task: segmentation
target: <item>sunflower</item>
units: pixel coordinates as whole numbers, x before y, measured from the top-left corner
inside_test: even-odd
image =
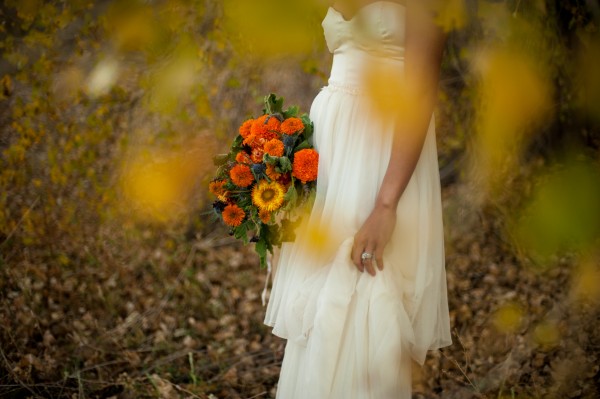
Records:
[[[263,115],[255,120],[252,124],[251,129],[251,134],[256,136],[258,138],[264,138],[265,140],[269,140],[277,137],[280,130],[281,124],[279,120],[275,117],[268,115]]]
[[[223,209],[222,214],[223,220],[226,224],[230,226],[235,227],[239,226],[243,221],[245,217],[245,213],[242,208],[234,204],[229,204]]]
[[[250,185],[254,179],[250,167],[247,165],[241,164],[237,164],[229,172],[231,179],[233,183],[240,187],[246,187]]]
[[[271,220],[271,214],[269,211],[263,210],[259,210],[259,217],[262,222],[266,224],[270,222]]]
[[[254,121],[253,119],[249,119],[242,123],[242,124],[239,129],[239,133],[244,139],[248,137],[251,133],[251,128]]]
[[[304,183],[316,180],[318,171],[318,162],[319,154],[313,149],[304,149],[295,153],[292,168],[292,175],[300,180]]]
[[[277,157],[281,157],[283,155],[284,149],[284,145],[282,141],[278,139],[275,138],[268,141],[264,144],[264,152],[271,156]]]
[[[282,133],[289,135],[291,135],[302,132],[304,128],[304,126],[302,122],[299,118],[294,117],[290,117],[283,122],[280,129]]]
[[[252,191],[252,202],[262,211],[272,212],[280,208],[283,203],[285,192],[282,185],[275,181],[269,182],[262,180],[256,185],[255,185]]]

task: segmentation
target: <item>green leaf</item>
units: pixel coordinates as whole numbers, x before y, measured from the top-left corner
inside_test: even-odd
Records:
[[[277,165],[279,160],[279,157],[272,156],[268,154],[265,153],[263,156],[263,162],[266,164]]]
[[[314,130],[314,126],[308,115],[306,113],[301,116],[302,123],[304,124],[305,128],[303,134],[308,142],[312,144],[312,138]]]
[[[260,267],[265,269],[266,265],[267,247],[267,242],[262,236],[255,245],[255,250],[259,256],[260,262]]]
[[[229,154],[219,154],[213,157],[213,162],[215,166],[220,166],[226,164],[229,159]]]
[[[283,115],[285,119],[296,116],[299,110],[299,107],[297,106],[291,106],[283,112]]]
[[[284,99],[281,97],[278,98],[274,93],[270,93],[269,95],[264,98],[265,107],[262,111],[266,114],[282,114],[283,112],[282,107],[283,109],[283,103]]]
[[[308,140],[305,140],[301,142],[295,149],[297,151],[304,149],[310,148],[312,147]]]
[[[294,184],[290,184],[289,188],[284,197],[284,201],[286,204],[284,208],[284,210],[288,211],[293,209],[296,205],[296,203],[298,199],[298,193],[296,188]]]
[[[284,173],[288,172],[292,170],[292,164],[289,158],[284,156],[283,157],[279,157],[278,161],[279,167],[279,173]]]
[[[241,225],[233,229],[234,233],[234,237],[237,239],[242,239],[245,244],[247,244],[248,243],[247,230],[248,232],[247,223],[242,223]]]

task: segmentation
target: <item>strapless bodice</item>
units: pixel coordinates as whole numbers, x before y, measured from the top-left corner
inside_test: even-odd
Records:
[[[360,86],[361,79],[365,65],[369,62],[398,64],[400,72],[403,65],[404,57],[405,29],[405,7],[398,3],[390,1],[375,1],[364,6],[350,19],[345,19],[343,15],[335,9],[330,6],[322,23],[326,42],[329,50],[333,55],[333,61],[329,84],[342,84],[346,86]]]

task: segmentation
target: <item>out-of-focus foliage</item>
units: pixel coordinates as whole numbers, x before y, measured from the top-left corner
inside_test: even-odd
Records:
[[[225,149],[241,120],[253,114],[266,92],[276,92],[305,109],[325,79],[329,64],[320,25],[325,6],[318,1],[180,0],[6,0],[0,3],[0,320],[0,395],[45,397],[145,397],[273,397],[283,345],[263,327],[259,291],[264,279],[248,249],[233,246],[205,215],[204,182],[213,172],[211,156]],[[415,385],[416,393],[446,397],[597,397],[598,353],[600,166],[600,61],[599,8],[593,1],[435,1],[438,22],[449,36],[443,64],[437,122],[439,152],[445,188],[449,293],[456,345],[432,356]],[[313,231],[317,252],[326,250],[330,231]],[[382,74],[373,77],[374,93],[386,86]],[[393,102],[410,102],[399,93]]]

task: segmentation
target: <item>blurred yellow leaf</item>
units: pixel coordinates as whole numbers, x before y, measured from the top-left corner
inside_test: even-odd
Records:
[[[105,24],[107,32],[113,39],[118,49],[124,51],[131,51],[142,50],[153,42],[156,38],[157,30],[157,26],[152,7],[143,3],[129,0],[122,0],[120,1],[111,2],[105,17]]]
[[[590,117],[595,119],[596,121],[600,121],[600,73],[598,73],[598,65],[600,65],[600,40],[596,39],[587,46],[582,48],[580,56],[579,66],[576,70],[581,72],[576,75],[580,82],[580,100],[584,109]]]
[[[524,311],[521,306],[515,303],[508,303],[499,308],[494,315],[493,322],[497,329],[502,332],[507,333],[514,333],[519,330],[523,322]]]
[[[133,210],[135,216],[139,218],[164,222],[172,220],[184,214],[190,206],[189,200],[194,193],[197,184],[208,171],[211,159],[210,154],[214,153],[214,143],[197,140],[184,145],[178,150],[151,150],[141,151],[133,155],[122,173],[120,185],[126,200],[125,207],[126,214]]]
[[[600,257],[590,257],[584,259],[580,264],[574,275],[572,282],[571,295],[575,301],[583,302],[600,303]]]
[[[480,76],[479,95],[481,100],[478,112],[477,129],[478,133],[471,172],[474,176],[478,176],[486,191],[501,188],[505,180],[516,167],[521,153],[529,137],[525,134],[531,132],[534,127],[548,115],[551,103],[552,87],[541,66],[522,53],[507,49],[495,49],[480,54],[477,66]]]
[[[320,28],[310,22],[314,22],[315,2],[304,0],[294,0],[283,2],[275,0],[224,0],[224,27],[231,41],[242,57],[282,57],[286,55],[307,53],[312,49],[315,29]]]
[[[542,263],[549,257],[568,250],[584,250],[594,246],[600,236],[600,167],[594,162],[585,162],[578,160],[568,160],[565,164],[553,172],[545,176],[537,177],[540,181],[529,202],[520,213],[520,217],[514,227],[514,232],[520,246],[526,250],[531,257]]]
[[[85,77],[83,71],[79,68],[72,66],[60,71],[55,75],[52,88],[56,100],[65,101],[73,100],[81,89],[83,85]],[[99,88],[94,88],[94,90],[102,90]]]
[[[446,31],[452,31],[450,30],[460,29],[466,25],[468,18],[466,4],[466,0],[443,0],[441,1],[437,1],[434,7],[436,14],[436,23]]]
[[[547,348],[556,346],[559,342],[560,338],[560,333],[557,326],[555,322],[548,321],[544,321],[536,326],[533,332],[533,340],[539,345]]]
[[[197,46],[189,39],[182,39],[172,56],[158,68],[152,75],[150,82],[150,88],[148,102],[150,109],[164,113],[171,113],[179,109],[183,100],[192,100],[192,90],[197,78],[197,72],[200,66]]]

